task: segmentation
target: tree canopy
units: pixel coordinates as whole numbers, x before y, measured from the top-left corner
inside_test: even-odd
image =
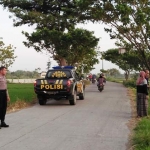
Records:
[[[137,51],[133,51],[133,50],[129,52],[126,52],[122,54],[119,54],[118,49],[111,49],[107,50],[108,51],[102,53],[103,58],[106,60],[111,62],[115,64],[120,68],[125,71],[125,72],[127,76],[127,79],[131,71],[136,71],[140,70],[144,68],[143,65],[142,61],[139,58],[137,53],[135,52]]]
[[[111,39],[115,39],[117,40],[116,45],[120,47],[125,47],[127,51],[131,51],[132,50],[137,52],[139,58],[142,62],[146,68],[150,70],[150,41],[149,43],[150,35],[150,4],[149,0],[99,0],[101,1],[93,0],[94,1],[87,0],[87,3],[83,4],[84,10],[85,11],[87,16],[89,13],[90,18],[86,18],[87,20],[91,20],[94,22],[100,22],[104,23],[110,27],[104,30],[110,34]]]
[[[29,26],[34,25],[35,27],[35,33],[30,35],[23,33],[29,38],[34,38],[34,40],[29,40],[28,44],[32,44],[32,42],[37,41],[41,44],[47,40],[39,39],[38,34],[53,32],[52,34],[56,37],[64,34],[74,30],[77,23],[85,23],[86,21],[99,22],[104,23],[110,27],[104,30],[109,33],[111,38],[117,40],[116,45],[119,47],[125,47],[127,51],[136,51],[140,60],[145,67],[150,70],[150,41],[149,43],[150,35],[150,5],[149,0],[87,0],[42,0],[0,0],[0,4],[2,4],[4,8],[8,8],[11,13],[15,15],[14,21],[14,25],[17,26],[28,24]],[[59,50],[51,43],[49,50],[55,49],[57,54]],[[44,48],[46,48],[50,45],[44,45]],[[44,35],[46,39],[46,34],[44,34]]]
[[[69,0],[61,1],[53,0],[49,1],[41,0],[11,0],[7,1],[3,0],[0,0],[0,4],[2,4],[4,8],[8,8],[9,11],[13,14],[12,16],[14,20],[14,26],[20,26],[26,24],[30,26],[34,25],[35,31],[30,34],[24,31],[23,33],[27,38],[28,41],[23,43],[29,47],[33,46],[37,52],[45,50],[52,54],[54,59],[57,60],[60,65],[66,65],[66,60],[69,65],[73,65],[77,62],[83,64],[86,59],[86,64],[90,64],[92,66],[98,61],[97,56],[95,49],[98,43],[99,39],[94,37],[93,33],[86,30],[80,29],[76,29],[75,27],[78,22],[81,21],[82,16],[84,16],[84,11],[81,10],[80,5],[82,5],[79,0]],[[86,69],[92,68],[85,65]]]
[[[6,66],[7,68],[13,64],[15,60],[16,56],[14,54],[14,49],[15,49],[12,45],[4,46],[6,45],[2,42],[4,41],[0,41],[0,65]]]
[[[29,42],[24,42],[25,45],[29,47],[32,46],[38,51],[42,51],[44,49],[51,53],[54,59],[57,60],[58,64],[62,65],[61,62],[61,61],[64,57],[65,59],[66,60],[68,65],[75,65],[75,63],[83,63],[83,61],[87,56],[87,62],[91,63],[91,65],[95,65],[94,64],[99,61],[97,59],[94,63],[88,56],[89,56],[90,54],[91,58],[95,58],[96,59],[97,56],[97,54],[95,50],[96,45],[97,46],[99,39],[92,35],[94,33],[87,30],[81,29],[76,29],[71,30],[68,32],[61,32],[56,30],[52,30],[44,29],[39,32],[37,31],[33,33],[30,35],[26,33]]]

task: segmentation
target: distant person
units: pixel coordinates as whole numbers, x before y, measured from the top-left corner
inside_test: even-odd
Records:
[[[138,78],[136,83],[137,87],[137,116],[140,117],[147,116],[148,114],[148,97],[149,99],[148,95],[147,82],[147,81],[145,77],[146,73],[143,71],[141,71]]]
[[[7,88],[7,85],[5,76],[7,72],[7,68],[3,66],[1,66],[0,69],[0,121],[1,119],[0,130],[2,126],[3,127],[8,127],[10,126],[5,123],[5,118],[7,107],[7,102],[11,101],[10,100]]]
[[[92,83],[94,83],[95,84],[97,76],[94,74],[92,76]]]
[[[148,91],[150,87],[149,82],[149,70],[145,70],[145,78],[147,81],[147,83]]]
[[[96,79],[97,77],[94,73],[92,76],[92,79]]]
[[[89,74],[89,80],[92,81],[92,74]]]

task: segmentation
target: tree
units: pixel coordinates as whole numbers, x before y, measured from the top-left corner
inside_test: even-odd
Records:
[[[97,46],[99,39],[92,35],[94,34],[94,33],[87,30],[77,28],[77,29],[70,30],[69,32],[65,33],[59,31],[53,30],[49,30],[45,29],[38,33],[37,32],[32,34],[33,35],[26,34],[26,37],[27,35],[29,43],[25,42],[25,45],[31,47],[29,46],[33,46],[37,51],[40,51],[44,49],[45,48],[51,53],[55,61],[56,60],[57,61],[59,65],[64,66],[67,64],[68,65],[73,65],[78,62],[79,63],[83,63],[83,59],[86,59],[86,56],[87,58],[90,53],[92,59],[94,56],[96,59],[97,54],[95,51],[95,47]],[[41,42],[41,38],[43,41],[45,42]],[[50,46],[53,45],[53,48]],[[64,63],[64,59],[66,60]]]
[[[118,67],[125,71],[126,78],[127,80],[129,76],[131,71],[135,70],[139,70],[143,67],[142,64],[141,60],[139,58],[138,54],[135,52],[137,51],[133,51],[127,52],[123,54],[119,54],[118,49],[111,49],[107,50],[107,51],[103,53],[103,58],[108,61],[110,61],[118,66],[120,66]]]
[[[109,69],[107,70],[107,74],[109,74],[111,76],[115,76],[120,75],[119,69],[118,71],[116,68],[111,68],[113,69]]]
[[[37,52],[45,50],[52,54],[54,59],[57,60],[60,65],[73,64],[77,62],[86,58],[87,53],[94,54],[94,56],[92,55],[90,56],[95,57],[95,55],[93,52],[96,45],[98,41],[91,33],[84,30],[75,29],[75,25],[80,21],[79,16],[81,16],[82,12],[79,7],[79,1],[75,0],[58,1],[56,0],[47,1],[41,0],[29,0],[31,1],[25,0],[11,0],[7,1],[3,0],[0,0],[0,4],[2,4],[4,8],[8,8],[11,13],[13,13],[16,18],[14,18],[14,26],[20,26],[26,24],[35,26],[35,31],[30,34],[24,31],[23,33],[27,38],[28,41],[23,43],[29,47],[34,47]],[[78,54],[81,57],[77,57]],[[77,40],[81,38],[81,40]],[[93,60],[91,64],[93,64]]]
[[[38,73],[41,71],[41,68],[35,68],[35,70],[34,71]]]
[[[150,4],[149,0],[99,0],[101,1],[93,0],[84,0],[80,1],[80,7],[82,7],[85,13],[84,16],[80,17],[83,21],[88,20],[95,22],[100,22],[104,23],[110,27],[107,28],[106,26],[105,31],[110,34],[111,39],[115,39],[117,40],[116,45],[120,47],[125,47],[127,51],[135,50],[143,64],[143,66],[150,70],[150,41],[149,43],[150,35]]]
[[[7,67],[7,68],[13,64],[15,60],[16,56],[14,56],[14,49],[15,49],[12,45],[6,46],[5,45],[2,40],[1,42],[0,40],[0,61],[1,65],[3,65]]]
[[[39,32],[43,29],[53,30],[60,31],[64,32],[74,28],[76,24],[80,22],[84,22],[88,21],[105,23],[107,25],[111,27],[105,28],[106,32],[110,33],[110,38],[118,40],[117,45],[122,47],[126,47],[126,50],[136,50],[139,55],[140,60],[142,61],[144,66],[150,70],[150,46],[149,42],[150,34],[150,4],[148,0],[98,0],[67,0],[63,1],[53,0],[49,1],[39,0],[19,0],[21,1],[15,0],[0,0],[0,4],[4,5],[4,8],[8,7],[10,12],[14,13],[16,17],[14,24],[15,26],[19,26],[25,24],[32,25],[36,25],[36,31]],[[50,50],[55,49],[52,44]],[[43,42],[41,39],[41,43]]]
[[[45,69],[49,70],[51,67],[51,63],[50,58],[47,63],[47,68]]]

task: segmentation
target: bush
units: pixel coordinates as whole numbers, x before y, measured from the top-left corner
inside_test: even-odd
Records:
[[[133,79],[129,79],[131,80],[125,80],[123,81],[123,85],[127,87],[131,87],[136,88],[136,81]]]
[[[123,79],[121,78],[108,77],[105,79],[108,81],[114,82],[121,83],[123,82]]]
[[[83,81],[85,85],[86,86],[90,84],[90,81],[88,80],[83,80]]]

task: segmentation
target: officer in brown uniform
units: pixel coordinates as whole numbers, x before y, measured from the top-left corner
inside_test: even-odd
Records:
[[[0,69],[0,119],[1,121],[0,128],[3,127],[8,127],[10,126],[5,123],[5,118],[7,107],[7,102],[11,101],[10,100],[7,88],[7,85],[5,76],[7,72],[7,68],[3,66],[1,66]]]

